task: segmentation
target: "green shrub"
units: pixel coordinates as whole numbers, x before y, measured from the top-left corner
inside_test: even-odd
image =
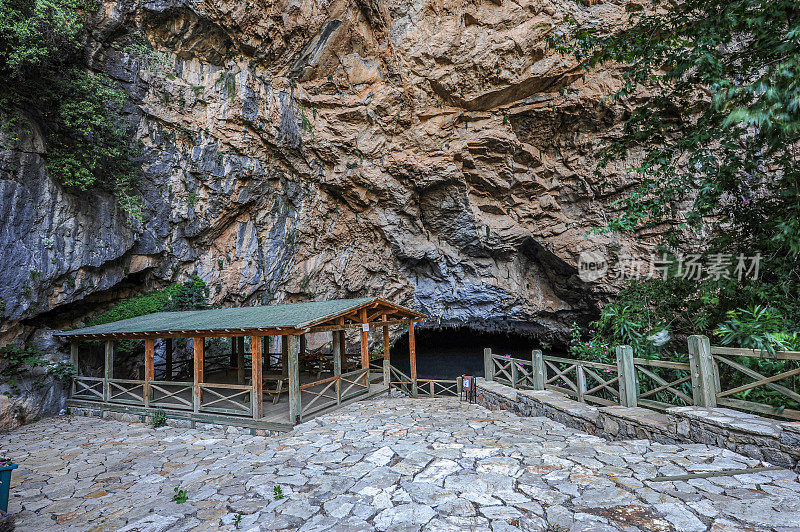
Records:
[[[121,301],[105,312],[87,322],[88,326],[108,323],[162,311],[189,310],[199,310],[207,307],[207,299],[210,291],[203,280],[194,275],[190,280],[183,283],[176,283],[160,290]]]
[[[10,386],[12,392],[18,392],[21,378],[32,370],[38,367],[46,367],[50,375],[63,382],[70,382],[76,370],[73,364],[65,362],[49,363],[42,353],[33,348],[16,344],[8,344],[0,349],[0,378]],[[36,384],[42,384],[43,380],[39,380]]]
[[[127,96],[109,76],[93,72],[87,68],[83,44],[90,15],[100,5],[94,0],[5,0],[0,3],[0,112],[5,132],[12,140],[18,140],[32,117],[42,129],[47,143],[45,163],[50,174],[66,185],[85,190],[92,187],[100,187],[114,192],[121,206],[135,216],[140,216],[140,200],[134,189],[142,167],[136,162],[142,151],[132,142],[121,117],[121,108]]]
[[[163,409],[159,408],[152,414],[150,424],[154,428],[158,428],[166,425],[167,418],[166,414]]]

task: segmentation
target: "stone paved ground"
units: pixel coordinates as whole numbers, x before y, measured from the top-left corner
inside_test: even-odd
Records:
[[[761,464],[725,450],[699,445],[664,445],[641,441],[611,442],[567,428],[546,418],[521,418],[448,399],[385,398],[357,403],[301,426],[290,434],[273,439],[230,433],[172,428],[155,430],[145,425],[76,417],[45,420],[0,437],[0,445],[18,459],[10,510],[22,511],[17,522],[20,530],[73,529],[176,530],[230,528],[237,513],[240,529],[369,530],[468,530],[672,530],[759,530],[766,528],[797,531],[800,526],[800,485],[796,473],[782,471],[676,482],[650,482],[654,476],[750,467]],[[175,486],[188,490],[188,503],[171,502]],[[274,486],[281,486],[285,498],[274,500]]]

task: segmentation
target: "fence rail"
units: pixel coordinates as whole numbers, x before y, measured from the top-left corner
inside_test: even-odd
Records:
[[[300,398],[300,416],[310,415],[345,401],[365,394],[369,392],[369,370],[364,368],[299,386]]]
[[[193,382],[157,381],[150,381],[150,397],[149,402],[150,406],[164,407],[173,409],[192,410],[193,406],[192,398]]]
[[[711,347],[709,351],[713,362],[713,380],[716,404],[722,406],[754,412],[759,414],[785,418],[800,421],[800,393],[798,393],[798,375],[800,375],[800,352],[790,351],[779,351],[772,354],[763,353],[759,350],[721,347]],[[748,366],[753,364],[758,365],[758,360],[763,360],[771,366],[781,365],[782,371],[770,376],[765,375],[760,371]],[[754,393],[762,393],[768,390],[770,403],[748,400],[749,396]]]
[[[775,417],[800,420],[800,352],[781,351],[768,355],[758,350],[710,346],[708,337],[696,335],[689,338],[689,351],[686,362],[681,361],[635,358],[629,345],[616,347],[617,363],[613,364],[543,355],[535,349],[530,360],[495,354],[489,349],[484,350],[485,377],[517,389],[556,390],[579,401],[604,405],[643,406],[663,411],[670,407],[691,405],[713,407],[718,405]],[[748,400],[748,396],[757,390],[768,390],[768,394],[760,394],[770,402]],[[769,361],[766,365],[774,373],[759,369],[757,360]]]
[[[390,386],[410,397],[438,398],[460,396],[463,387],[463,383],[461,377],[454,379],[431,379],[419,378],[415,380],[391,365],[389,368],[389,378]]]
[[[198,411],[238,415],[252,416],[252,402],[251,398],[252,390],[252,386],[248,385],[213,383],[200,383],[198,385],[201,391],[201,398]]]
[[[432,379],[417,379],[417,397],[427,397],[431,398],[450,397],[456,397],[460,396],[462,385],[461,377],[454,380]]]
[[[416,393],[416,384],[413,379],[393,366],[390,366],[390,386],[410,397],[414,397]]]
[[[105,379],[100,377],[74,376],[73,380],[72,397],[79,398],[83,400],[104,401]]]

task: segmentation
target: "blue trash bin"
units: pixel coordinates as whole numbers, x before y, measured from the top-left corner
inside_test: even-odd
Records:
[[[0,468],[0,509],[4,512],[8,512],[8,504],[11,480],[12,471],[18,467],[17,464],[11,463],[12,464]]]

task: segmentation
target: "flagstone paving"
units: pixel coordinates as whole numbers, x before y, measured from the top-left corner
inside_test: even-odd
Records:
[[[637,440],[612,442],[568,428],[547,418],[522,418],[449,399],[384,398],[357,403],[297,427],[294,432],[273,439],[215,430],[198,430],[167,427],[156,430],[147,425],[69,416],[43,420],[0,437],[0,446],[20,463],[12,484],[11,511],[18,512],[18,530],[203,530],[238,529],[367,530],[615,530],[797,530],[800,525],[800,485],[797,474],[787,470],[671,482],[652,482],[652,477],[762,466],[760,462],[721,449],[700,445],[666,445]],[[172,501],[175,487],[187,490],[188,501],[182,504]],[[275,499],[275,486],[279,486],[284,498]]]

